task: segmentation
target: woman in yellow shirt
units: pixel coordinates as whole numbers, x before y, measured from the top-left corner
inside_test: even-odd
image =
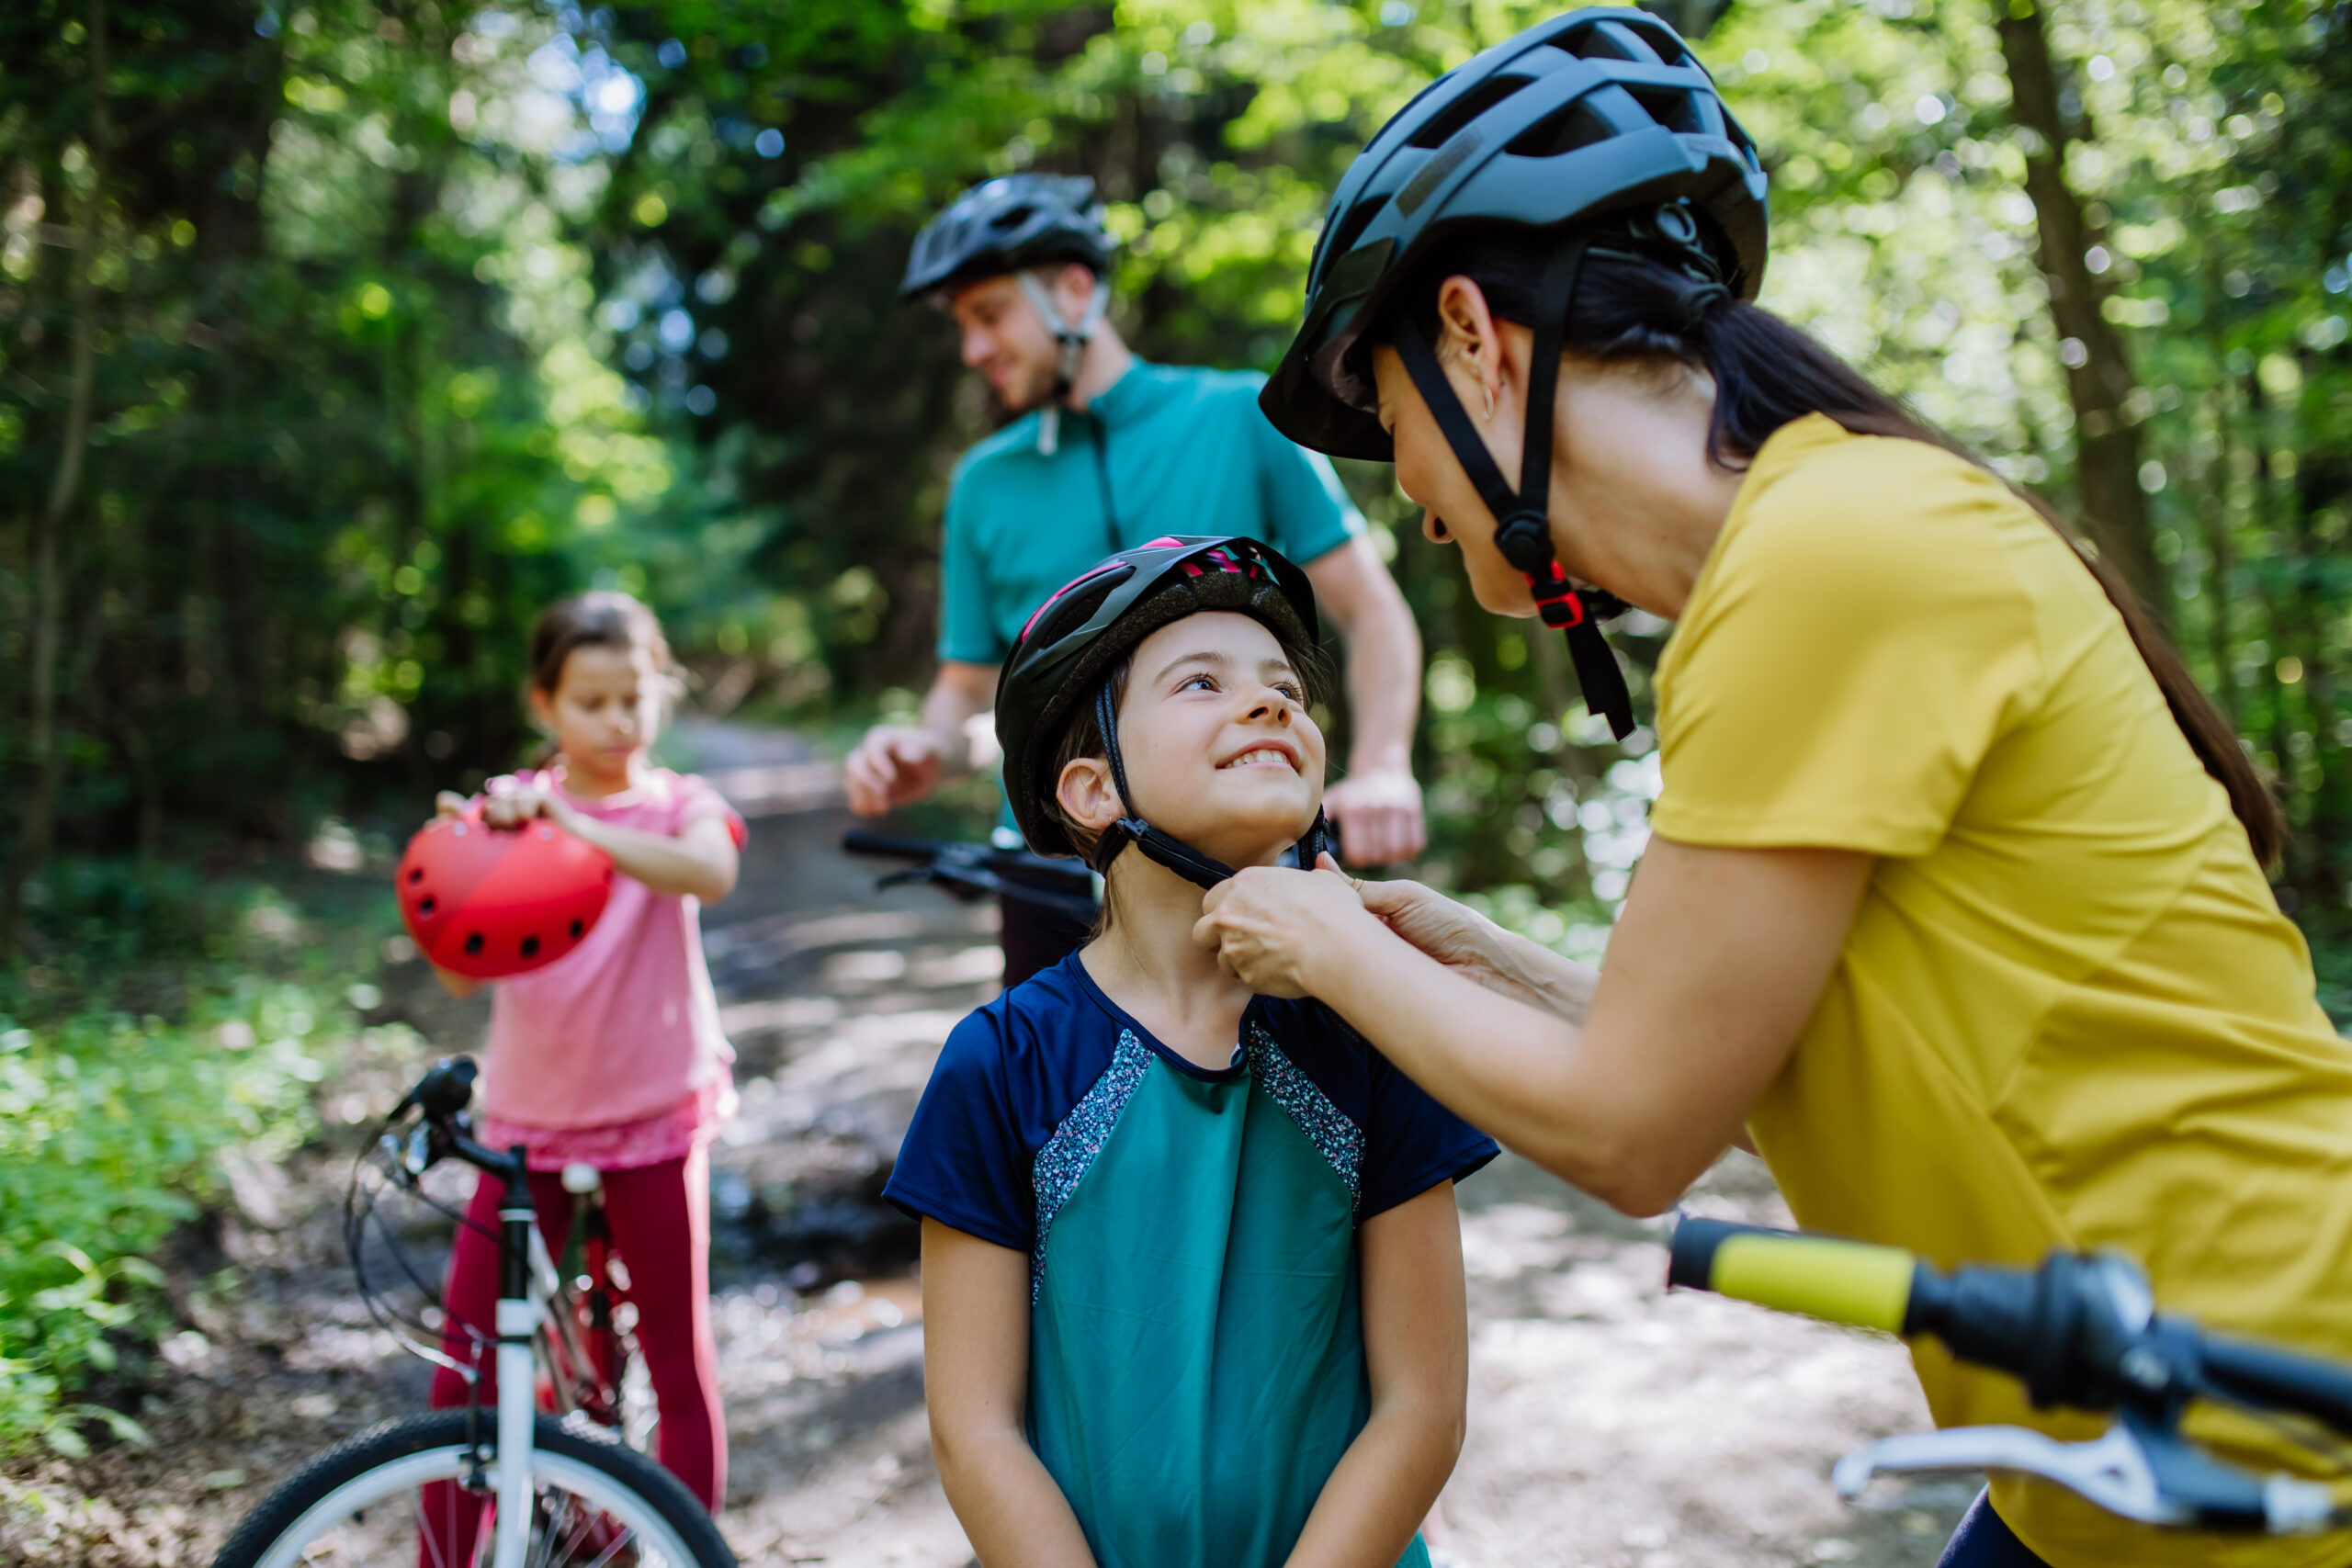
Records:
[[[2319,1010],[2308,953],[2262,874],[2282,836],[2278,812],[2221,717],[2109,572],[2071,545],[2050,517],[1797,331],[1748,303],[1764,266],[1763,178],[1753,150],[1672,29],[1638,11],[1579,11],[1540,26],[1442,77],[1374,139],[1343,181],[1315,259],[1306,323],[1262,401],[1293,439],[1340,455],[1392,459],[1433,541],[1455,543],[1482,605],[1566,627],[1589,705],[1629,728],[1623,685],[1579,583],[1678,622],[1656,676],[1664,792],[1602,970],[1587,971],[1417,886],[1256,869],[1212,892],[1197,935],[1261,992],[1319,997],[1443,1103],[1560,1176],[1635,1214],[1661,1212],[1746,1128],[1805,1226],[1907,1247],[1939,1262],[2034,1263],[2053,1248],[2117,1250],[2146,1269],[2160,1303],[2231,1332],[2352,1359],[2352,1053]],[[2352,1559],[2346,1536],[2232,1540],[2126,1525],[2043,1483],[2007,1480],[1970,1513],[1947,1563],[2341,1565]],[[2078,1438],[2094,1426],[2028,1407],[2018,1384],[1919,1348],[1916,1364],[1939,1423],[2015,1422]],[[2233,1463],[2312,1473],[2315,1461],[2247,1421],[2205,1416],[2190,1430]]]

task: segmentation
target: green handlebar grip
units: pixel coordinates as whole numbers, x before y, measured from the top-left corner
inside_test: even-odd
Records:
[[[1905,1332],[1914,1285],[1921,1266],[1910,1254],[1899,1248],[1692,1217],[1678,1224],[1670,1247],[1668,1285],[1711,1291],[1776,1309],[1899,1335]]]

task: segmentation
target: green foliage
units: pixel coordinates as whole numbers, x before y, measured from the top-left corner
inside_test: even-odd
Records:
[[[62,842],[160,844],[167,826],[287,835],[313,811],[463,781],[515,756],[521,625],[547,597],[598,580],[645,592],[663,613],[706,701],[832,722],[927,677],[940,509],[955,456],[995,417],[935,314],[895,298],[912,232],[955,190],[989,174],[1042,166],[1093,175],[1125,244],[1115,276],[1121,329],[1158,358],[1266,366],[1286,335],[1326,195],[1366,135],[1433,74],[1555,8],[1518,0],[960,0],[448,5],[446,0],[219,0],[110,8],[104,80],[79,6],[33,0],[0,21],[0,516],[30,517],[63,460],[76,330],[101,337],[87,467],[61,561]],[[2318,931],[2342,919],[2352,852],[2352,573],[2342,554],[2352,507],[2352,14],[2340,0],[2060,0],[2041,6],[2095,292],[2120,343],[2120,420],[2133,430],[2166,615],[2196,668],[2278,773],[2298,829],[2283,889]],[[2025,174],[2039,134],[2022,127],[1989,0],[1692,0],[1674,6],[1771,166],[1777,234],[1764,302],[1811,328],[2064,511],[2076,502],[2081,346],[2056,334]],[[1610,783],[1630,753],[1589,738],[1555,652],[1464,603],[1450,558],[1423,547],[1385,469],[1351,472],[1440,663],[1421,757],[1440,806],[1438,873],[1466,887],[1513,886],[1597,919],[1618,880],[1586,839],[1638,797]],[[0,760],[28,756],[37,575],[23,527],[0,527]],[[95,294],[77,304],[73,267],[86,241]],[[1526,725],[1566,736],[1527,753]]]
[[[83,1451],[77,1423],[97,1418],[121,1435],[138,1435],[123,1416],[69,1396],[121,1371],[125,1348],[146,1343],[163,1320],[156,1247],[217,1189],[216,1156],[238,1145],[263,1158],[283,1156],[306,1127],[310,1088],[322,1071],[317,1047],[340,1010],[306,987],[246,985],[227,995],[206,998],[177,1023],[121,1014],[80,1014],[37,1032],[0,1015],[0,1452],[39,1438],[66,1454]]]
[[[121,857],[70,857],[52,867],[33,919],[45,961],[0,973],[0,1454],[38,1442],[74,1453],[94,1424],[138,1439],[135,1425],[92,1396],[130,1391],[150,1370],[150,1345],[169,1321],[157,1265],[167,1236],[220,1197],[228,1157],[256,1164],[281,1160],[315,1130],[312,1089],[350,1046],[356,1012],[381,1000],[367,982],[391,915],[380,883],[267,865],[227,874],[182,866],[144,869]],[[401,1032],[389,1029],[364,1034],[363,1048],[405,1049]]]

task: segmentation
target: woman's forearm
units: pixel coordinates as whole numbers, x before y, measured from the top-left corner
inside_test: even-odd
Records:
[[[1408,943],[1491,990],[1580,1025],[1588,1015],[1599,972],[1510,931],[1465,905],[1417,883],[1400,880],[1355,883],[1362,904]]]
[[[1494,988],[1531,1007],[1552,1013],[1579,1027],[1587,1020],[1600,972],[1515,933],[1496,926],[1492,948],[1487,958],[1487,974]]]
[[[1065,1496],[1021,1433],[1011,1428],[952,1437],[933,1422],[934,1456],[945,1493],[983,1568],[1094,1568],[1091,1550]]]

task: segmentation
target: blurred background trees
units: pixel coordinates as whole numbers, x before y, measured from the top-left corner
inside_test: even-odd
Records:
[[[1431,75],[1554,8],[1498,0],[818,0],[472,6],[444,0],[20,0],[0,21],[0,945],[53,961],[66,943],[61,863],[180,860],[260,837],[299,841],[327,814],[400,824],[518,753],[522,626],[548,597],[600,581],[643,592],[663,614],[707,708],[824,728],[904,705],[928,671],[940,509],[951,461],[994,417],[934,313],[894,299],[911,233],[949,195],[987,174],[1043,167],[1094,175],[1127,244],[1115,278],[1122,329],[1154,358],[1264,367],[1285,340],[1328,191],[1364,137]],[[2352,7],[2339,0],[1686,0],[1672,6],[1772,164],[1777,245],[1764,295],[2068,513],[2137,580],[2278,780],[2297,828],[2281,894],[2324,942],[2343,924],[2352,865]],[[1583,719],[1553,641],[1476,612],[1447,554],[1422,544],[1385,468],[1347,475],[1394,559],[1432,651],[1422,760],[1438,820],[1434,871],[1546,941],[1592,950],[1640,847],[1657,774],[1644,734],[1620,748]],[[1625,642],[1649,660],[1669,628],[1634,616]]]

